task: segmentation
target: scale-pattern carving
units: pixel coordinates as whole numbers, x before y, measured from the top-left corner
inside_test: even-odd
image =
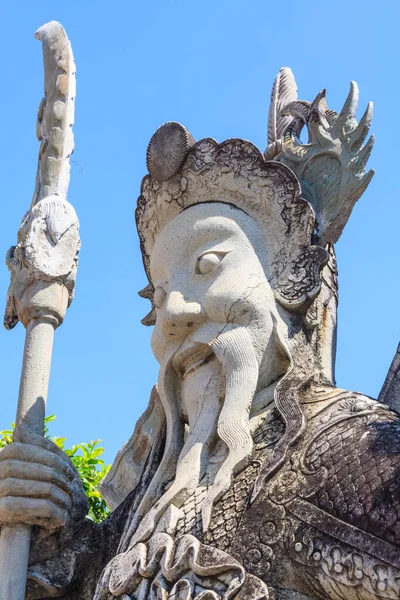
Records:
[[[219,549],[228,550],[235,535],[241,519],[246,507],[257,475],[259,470],[259,463],[254,462],[241,472],[236,478],[231,488],[214,507],[212,520],[208,531],[205,537],[205,542]]]
[[[222,550],[227,550],[230,546],[250,498],[254,483],[262,463],[267,456],[265,449],[274,445],[284,433],[284,425],[279,413],[275,408],[269,415],[257,428],[253,435],[255,445],[254,460],[243,470],[237,475],[231,487],[214,506],[212,519],[209,530],[204,537],[202,530],[201,513],[201,505],[207,490],[207,483],[197,489],[186,501],[182,507],[183,516],[178,523],[177,534],[193,534],[199,539]]]
[[[313,471],[325,466],[328,471],[328,478],[323,488],[316,495],[313,502],[322,509],[340,519],[350,523],[363,530],[394,544],[400,544],[400,457],[398,453],[400,438],[400,424],[397,416],[382,406],[370,416],[356,416],[333,425],[313,442],[306,458],[306,466]]]

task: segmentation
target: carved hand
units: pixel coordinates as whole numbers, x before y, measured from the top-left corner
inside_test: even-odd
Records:
[[[67,455],[49,440],[23,429],[19,429],[14,432],[14,442],[0,450],[0,525],[16,523],[21,523],[40,526],[50,530],[66,525],[73,512],[73,519],[83,519],[87,511],[87,502],[78,473]]]

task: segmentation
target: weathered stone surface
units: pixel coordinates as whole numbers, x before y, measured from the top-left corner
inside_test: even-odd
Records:
[[[44,422],[54,331],[63,321],[67,308],[72,301],[77,267],[77,255],[80,247],[79,224],[75,211],[66,198],[69,181],[69,158],[73,150],[72,128],[74,113],[75,85],[75,68],[71,47],[64,30],[58,22],[51,22],[39,29],[35,36],[42,41],[45,72],[45,96],[39,107],[37,130],[40,147],[35,190],[30,208],[24,217],[18,233],[18,243],[7,252],[6,262],[11,274],[4,320],[5,328],[12,329],[20,320],[26,329],[26,334],[13,445],[3,449],[0,455],[0,596],[9,600],[22,600],[24,594],[32,525],[51,530],[64,524],[69,516],[76,524],[83,520],[87,504],[78,475],[65,455],[59,452],[55,445],[41,438],[44,434]]]
[[[273,89],[268,132],[269,145],[264,155],[248,141],[233,139],[220,144],[209,138],[196,142],[180,124],[166,123],[152,138],[147,154],[149,173],[143,180],[136,215],[148,285],[141,293],[153,304],[144,324],[153,325],[152,349],[160,365],[158,382],[129,442],[123,447],[100,489],[115,511],[100,527],[82,520],[78,490],[72,496],[72,514],[65,526],[43,533],[32,545],[27,598],[182,600],[294,600],[399,598],[400,488],[400,418],[388,406],[357,393],[336,389],[334,378],[337,290],[337,269],[332,242],[338,238],[355,203],[373,174],[363,172],[372,144],[361,146],[370,125],[370,108],[357,126],[354,118],[357,94],[355,84],[340,115],[327,108],[323,93],[312,103],[297,101],[297,87],[289,69],[281,70]],[[395,407],[397,361],[382,396]],[[297,138],[304,123],[310,131],[310,144],[301,144]]]
[[[338,240],[348,220],[354,205],[368,186],[374,174],[373,169],[365,174],[365,168],[374,145],[374,136],[370,137],[365,145],[363,145],[371,124],[374,106],[370,103],[358,124],[355,117],[358,104],[358,85],[351,81],[350,91],[340,114],[328,108],[326,101],[326,91],[322,90],[312,103],[298,100],[296,83],[290,69],[283,68],[276,77],[272,94],[269,118],[269,144],[265,152],[265,158],[281,161],[291,167],[301,182],[303,195],[315,209],[317,233],[321,244],[333,243]],[[304,144],[299,141],[304,125],[307,129],[308,143]]]
[[[25,326],[37,316],[38,312],[53,314],[55,327],[62,322],[68,305],[72,301],[76,275],[77,257],[80,248],[79,223],[75,210],[67,200],[70,166],[70,159],[74,146],[72,127],[74,120],[75,82],[75,67],[70,43],[61,25],[53,21],[38,30],[35,36],[42,41],[45,72],[45,95],[38,110],[37,135],[40,145],[35,191],[30,208],[23,218],[18,234],[18,243],[8,251],[6,261],[11,277],[4,320],[5,328],[12,329],[20,319]]]

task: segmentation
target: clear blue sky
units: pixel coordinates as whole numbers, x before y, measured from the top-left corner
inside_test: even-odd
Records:
[[[399,273],[400,189],[399,176],[397,104],[399,96],[399,2],[362,0],[327,2],[207,0],[200,2],[157,0],[146,2],[90,0],[43,0],[36,2],[24,0],[2,4],[2,34],[0,39],[2,125],[1,140],[2,216],[0,222],[1,254],[15,242],[19,222],[30,203],[34,183],[38,146],[35,136],[36,111],[43,92],[41,46],[33,37],[35,29],[51,19],[62,21],[72,42],[77,66],[77,106],[70,198],[80,216],[82,243],[76,297],[63,326],[56,333],[48,409],[58,417],[52,432],[68,437],[70,443],[102,438],[109,462],[130,435],[137,418],[145,407],[158,370],[149,345],[151,330],[139,324],[149,306],[136,293],[146,284],[132,215],[145,167],[146,146],[154,130],[166,120],[179,120],[199,139],[210,135],[220,141],[230,137],[245,137],[264,149],[269,98],[273,78],[281,66],[290,66],[295,73],[301,98],[311,100],[322,87],[327,87],[329,107],[340,110],[351,79],[358,81],[361,93],[360,112],[369,100],[375,100],[374,131],[378,140],[370,162],[377,173],[354,213],[337,247],[340,281],[339,334],[337,370],[337,385],[377,396],[400,338],[399,307],[400,290]],[[21,324],[11,332],[0,330],[1,375],[0,430],[14,419],[24,335]],[[5,265],[0,271],[0,294],[4,299],[9,277]]]

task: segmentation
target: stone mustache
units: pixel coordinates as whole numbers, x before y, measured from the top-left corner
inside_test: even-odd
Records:
[[[142,323],[153,326],[152,349],[160,365],[159,379],[131,438],[120,451],[101,490],[114,512],[101,526],[85,520],[85,502],[80,482],[68,460],[47,441],[20,431],[15,444],[0,452],[0,477],[9,497],[18,497],[18,510],[3,502],[0,517],[3,524],[25,518],[38,529],[31,550],[27,597],[96,600],[197,600],[338,599],[360,600],[400,598],[400,436],[395,359],[379,401],[335,387],[334,372],[337,298],[337,274],[333,244],[338,240],[356,202],[371,181],[373,171],[364,172],[374,139],[365,142],[372,116],[371,104],[358,124],[355,118],[359,90],[353,82],[341,113],[329,109],[322,91],[312,103],[299,101],[292,72],[284,67],[274,81],[268,125],[268,147],[263,155],[251,142],[233,138],[220,144],[209,138],[197,141],[178,123],[166,123],[152,136],[147,153],[148,174],[143,180],[136,215],[144,265],[149,283],[140,294],[151,301],[151,310]],[[29,510],[30,499],[44,496],[43,504],[36,514]]]

